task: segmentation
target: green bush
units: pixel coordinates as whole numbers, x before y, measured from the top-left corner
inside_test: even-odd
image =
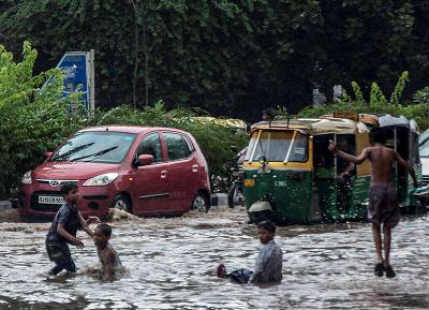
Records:
[[[354,92],[354,97],[345,94],[342,100],[338,103],[333,103],[321,106],[313,106],[307,107],[300,111],[297,117],[317,117],[337,111],[354,111],[360,113],[367,113],[380,115],[389,114],[393,116],[398,116],[402,115],[410,119],[414,119],[422,131],[428,127],[428,112],[429,102],[428,100],[429,86],[415,93],[413,102],[409,103],[399,103],[408,79],[408,72],[404,71],[401,75],[390,98],[390,101],[387,101],[386,97],[376,82],[372,83],[368,101],[366,101],[360,87],[356,82],[352,82],[352,88]]]
[[[52,70],[33,76],[33,68],[38,53],[25,41],[23,48],[22,62],[15,62],[11,53],[7,52],[0,44],[0,197],[4,198],[19,182],[21,175],[43,160],[43,151],[52,149],[66,136],[81,126],[76,115],[68,115],[66,107],[78,98],[74,97],[61,101],[62,85],[62,76],[58,70]],[[49,76],[53,81],[42,90],[40,88]]]

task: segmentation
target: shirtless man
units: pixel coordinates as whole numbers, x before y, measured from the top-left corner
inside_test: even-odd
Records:
[[[390,264],[391,230],[399,223],[400,213],[397,195],[393,184],[392,176],[394,164],[396,162],[408,169],[409,173],[413,180],[414,186],[417,187],[417,179],[414,171],[402,157],[394,150],[384,146],[385,140],[385,136],[382,129],[377,129],[373,136],[373,146],[364,148],[360,155],[356,156],[346,153],[338,149],[331,139],[328,148],[330,151],[347,160],[360,165],[365,159],[369,159],[371,163],[371,186],[369,190],[369,196],[370,202],[368,210],[368,218],[372,223],[372,229],[377,257],[377,263],[374,270],[376,276],[382,277],[385,271],[388,278],[395,278],[395,273]],[[384,260],[382,253],[381,224],[383,224],[384,242]]]

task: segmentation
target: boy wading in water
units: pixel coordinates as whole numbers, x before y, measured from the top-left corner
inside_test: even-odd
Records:
[[[79,198],[79,194],[77,185],[73,183],[66,183],[62,186],[61,191],[64,195],[65,203],[58,211],[52,223],[46,238],[46,247],[49,259],[57,264],[49,272],[49,276],[55,276],[64,269],[69,273],[76,273],[76,268],[69,249],[68,244],[74,245],[80,248],[84,247],[83,242],[78,238],[76,236],[77,229],[82,228],[88,235],[92,236],[93,232],[89,229],[88,224],[83,218],[78,209],[77,202]],[[95,217],[90,220],[100,221]]]
[[[97,253],[99,257],[100,261],[102,265],[102,279],[105,280],[110,281],[114,280],[118,272],[122,271],[122,265],[118,254],[109,243],[112,231],[111,227],[105,223],[99,223],[96,227],[94,231],[93,239],[95,244],[97,248]]]
[[[359,156],[353,156],[337,149],[333,141],[331,139],[328,149],[339,156],[349,161],[360,164],[367,158],[371,163],[371,186],[369,190],[369,199],[368,218],[372,223],[372,229],[377,257],[377,263],[374,270],[376,276],[382,277],[385,271],[387,277],[391,278],[395,277],[395,273],[390,264],[391,230],[398,224],[400,217],[400,213],[397,194],[394,186],[392,182],[392,177],[394,170],[394,163],[397,162],[407,169],[413,180],[414,186],[417,187],[417,179],[414,171],[402,157],[394,150],[384,146],[385,140],[385,136],[382,129],[376,129],[373,136],[373,146],[364,148]],[[384,259],[382,253],[381,224],[383,224],[384,242]]]
[[[259,239],[263,246],[260,251],[256,260],[255,269],[253,272],[247,269],[239,269],[227,274],[224,264],[220,264],[217,268],[217,276],[223,278],[229,278],[235,282],[240,283],[253,283],[257,284],[274,283],[280,283],[282,279],[282,256],[283,254],[281,249],[273,239],[275,234],[276,227],[271,221],[262,221],[257,226]]]

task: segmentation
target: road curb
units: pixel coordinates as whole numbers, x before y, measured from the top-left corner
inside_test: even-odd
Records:
[[[225,193],[215,193],[211,195],[210,199],[210,203],[211,207],[215,207],[226,206],[228,205],[228,201],[227,194]]]

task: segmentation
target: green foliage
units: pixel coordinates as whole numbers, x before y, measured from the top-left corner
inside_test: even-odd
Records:
[[[306,107],[297,115],[300,117],[317,117],[337,111],[354,111],[360,113],[369,113],[381,115],[385,114],[389,114],[393,116],[398,116],[402,115],[410,119],[414,119],[422,130],[428,127],[428,112],[429,86],[417,92],[414,97],[414,104],[402,104],[399,102],[405,88],[405,85],[408,80],[408,72],[403,72],[398,80],[391,97],[391,101],[387,102],[384,94],[376,82],[372,82],[370,93],[370,101],[366,102],[358,84],[355,82],[351,83],[355,93],[355,98],[350,97],[346,94],[339,103],[333,103],[323,106]]]
[[[402,95],[406,85],[405,85],[409,80],[409,75],[407,71],[404,71],[401,75],[397,83],[391,96],[390,103],[396,105],[398,105],[400,101],[400,99]]]
[[[429,123],[428,125],[429,119],[429,86],[427,86],[420,90],[419,90],[414,94],[413,99],[413,105],[409,105],[408,107],[411,111],[408,112],[413,114],[411,115],[416,115],[416,119],[417,117],[419,119],[418,123],[424,125],[421,125],[421,128],[425,128],[429,127]],[[417,109],[420,111],[413,111],[413,109]]]
[[[429,106],[429,86],[427,86],[422,89],[417,91],[414,95],[413,98],[413,102],[417,104],[425,104]]]
[[[0,197],[18,184],[20,176],[43,159],[43,152],[48,149],[52,149],[66,136],[81,126],[78,120],[80,115],[67,113],[67,108],[77,98],[70,98],[66,100],[60,100],[62,92],[62,76],[58,70],[52,70],[33,76],[33,69],[37,54],[36,50],[32,49],[29,43],[25,42],[23,46],[22,62],[15,62],[12,54],[6,51],[4,47],[0,45],[0,172]],[[40,88],[50,75],[52,79],[51,83],[41,90]]]
[[[273,111],[274,117],[275,120],[288,119],[286,118],[290,117],[290,116],[286,108],[287,107],[282,106],[278,106],[277,105],[276,110]]]
[[[352,81],[351,85],[354,92],[355,97],[355,101],[360,104],[366,103],[362,92],[360,87],[357,82],[353,81]]]
[[[374,108],[377,108],[385,106],[387,103],[387,101],[382,91],[376,82],[373,82],[371,86],[370,96],[370,100],[369,105]]]
[[[421,0],[387,1],[360,0],[326,1],[305,0],[224,0],[220,1],[198,0],[129,0],[125,1],[105,0],[2,0],[0,4],[0,40],[4,39],[10,50],[19,51],[23,40],[30,38],[41,54],[36,70],[41,71],[53,67],[66,50],[96,50],[96,97],[98,106],[110,107],[125,104],[143,107],[163,97],[169,108],[178,106],[191,107],[199,106],[213,114],[222,115],[226,113],[250,120],[258,120],[262,109],[279,105],[286,106],[290,113],[295,113],[311,102],[312,87],[317,84],[322,92],[329,94],[333,84],[349,85],[354,79],[362,85],[369,85],[373,81],[379,81],[379,87],[394,95],[390,100],[396,104],[395,79],[405,67],[413,78],[405,97],[428,84],[429,60],[426,54],[429,39],[427,21],[429,6],[421,5]],[[363,100],[356,92],[357,101]]]

